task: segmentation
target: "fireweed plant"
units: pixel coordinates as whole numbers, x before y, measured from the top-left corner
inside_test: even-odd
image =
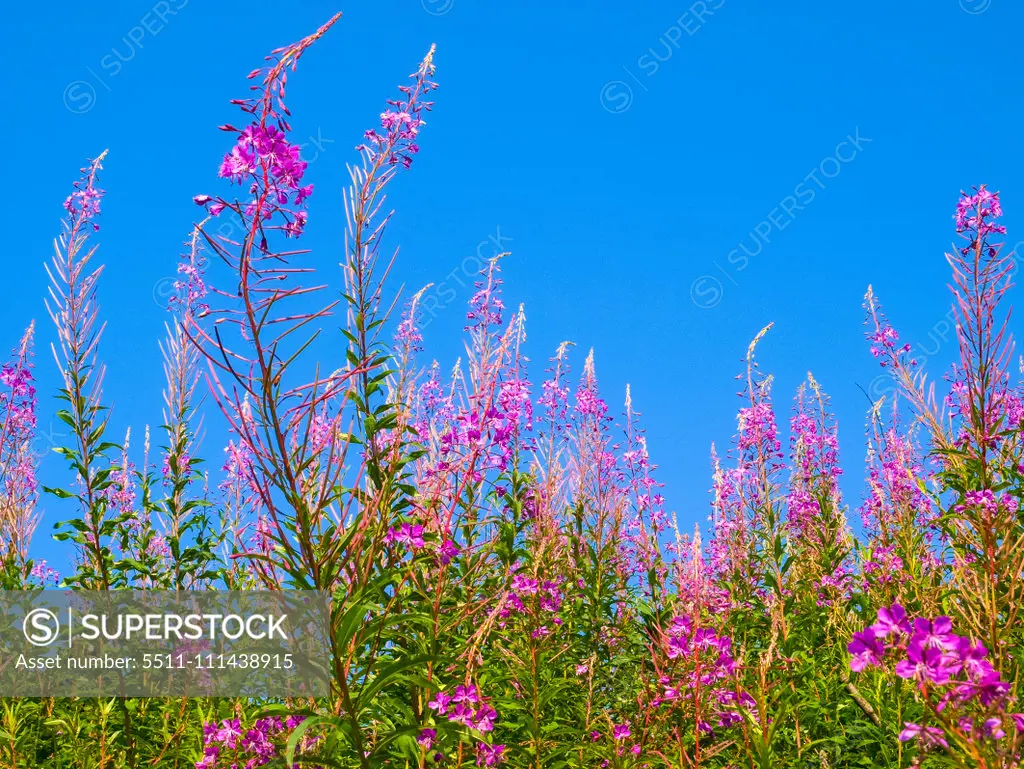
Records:
[[[526,312],[504,305],[500,254],[480,274],[465,317],[466,355],[448,372],[423,359],[417,295],[401,303],[386,284],[395,259],[385,252],[388,188],[413,167],[435,92],[433,49],[361,137],[344,199],[346,232],[339,276],[301,247],[314,185],[291,133],[285,87],[303,54],[339,20],[337,16],[309,37],[271,53],[236,106],[216,184],[193,199],[203,213],[185,237],[162,349],[166,382],[160,427],[112,436],[102,360],[104,323],[97,301],[102,155],[88,164],[64,203],[65,219],[48,268],[52,285],[46,304],[56,331],[52,354],[61,376],[57,415],[70,437],[56,449],[70,471],[59,486],[39,485],[32,324],[0,370],[0,577],[5,588],[318,589],[332,594],[330,695],[322,699],[6,699],[0,702],[0,767],[481,767],[558,768],[1019,767],[1024,746],[1024,705],[1020,701],[1024,591],[1023,394],[1013,362],[1004,298],[1015,264],[1001,251],[1000,197],[982,186],[960,196],[954,218],[961,243],[949,254],[960,357],[944,381],[929,381],[869,290],[865,303],[870,351],[899,387],[895,397],[875,403],[867,418],[868,477],[856,527],[841,492],[837,429],[823,387],[811,375],[797,393],[786,425],[754,354],[764,329],[747,350],[736,436],[726,453],[713,452],[711,531],[682,533],[668,512],[629,391],[620,417],[601,396],[592,353],[576,365],[568,341],[539,366],[526,357]],[[71,516],[54,535],[73,549],[71,571],[62,576],[28,556],[44,493],[61,498]],[[231,437],[213,466],[201,459],[204,421],[219,420]],[[335,352],[323,366],[311,359],[322,333]]]

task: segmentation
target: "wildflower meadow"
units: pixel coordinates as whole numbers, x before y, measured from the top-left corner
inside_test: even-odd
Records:
[[[602,394],[593,357],[566,344],[528,356],[525,310],[503,292],[503,271],[520,269],[502,253],[484,261],[464,311],[464,356],[453,370],[434,364],[424,351],[422,293],[397,291],[388,196],[431,150],[430,115],[444,109],[443,73],[434,47],[352,132],[349,184],[342,197],[345,239],[330,256],[304,250],[309,199],[324,194],[292,133],[289,89],[315,61],[300,61],[311,47],[332,45],[340,14],[306,37],[271,52],[240,84],[210,177],[194,179],[194,219],[180,222],[182,245],[165,327],[163,412],[125,437],[113,434],[105,387],[106,325],[128,322],[97,298],[103,281],[104,167],[117,161],[97,148],[76,179],[70,168],[63,217],[48,263],[47,315],[27,326],[0,373],[0,576],[3,590],[323,591],[331,596],[329,694],[322,697],[4,697],[0,702],[0,767],[235,769],[262,767],[520,767],[524,769],[718,769],[958,767],[1009,769],[1024,764],[1024,509],[1024,389],[1008,326],[1015,256],[1005,248],[1000,194],[983,185],[950,194],[948,277],[959,355],[948,372],[926,373],[869,288],[863,347],[894,385],[866,408],[867,436],[857,424],[844,433],[844,452],[868,452],[862,499],[844,499],[837,427],[825,386],[810,375],[796,393],[776,393],[756,354],[769,325],[751,341],[740,368],[735,436],[710,461],[713,494],[708,525],[684,527],[665,499],[634,400]],[[66,517],[53,533],[71,566],[57,569],[30,554],[43,508],[58,506]],[[45,475],[32,448],[41,404],[56,399],[63,436]],[[58,368],[59,391],[37,391],[37,369]],[[33,342],[45,322],[55,336],[54,349],[37,355]],[[202,440],[214,423],[230,437],[225,447]]]

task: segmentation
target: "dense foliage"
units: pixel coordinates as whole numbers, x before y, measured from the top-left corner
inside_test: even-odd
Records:
[[[363,138],[345,197],[347,228],[340,287],[310,283],[312,257],[291,245],[308,225],[306,165],[290,138],[285,83],[302,55],[338,18],[307,38],[277,51],[251,76],[251,96],[237,101],[241,127],[227,125],[220,191],[195,196],[204,216],[187,238],[163,350],[167,375],[161,428],[116,442],[104,393],[96,245],[102,156],[88,165],[65,204],[65,223],[49,268],[53,284],[47,305],[57,333],[61,418],[69,430],[63,485],[41,489],[30,445],[36,428],[31,326],[0,376],[0,569],[4,588],[318,589],[333,594],[331,694],[323,700],[261,702],[225,699],[0,700],[0,765],[7,767],[454,767],[458,766],[561,767],[1018,767],[1024,739],[1024,715],[1018,714],[1024,577],[1024,393],[1010,372],[1012,350],[1002,301],[1015,263],[1000,251],[999,197],[982,187],[960,197],[954,220],[962,243],[950,254],[960,359],[944,382],[929,382],[869,291],[866,301],[871,351],[894,379],[896,393],[870,412],[868,489],[854,528],[840,492],[837,431],[822,387],[811,377],[796,395],[785,444],[766,377],[749,349],[736,437],[728,454],[714,459],[712,531],[683,533],[667,511],[629,395],[618,421],[599,393],[592,355],[573,376],[569,344],[560,346],[543,372],[527,371],[524,312],[505,311],[497,256],[481,274],[466,317],[466,357],[448,376],[419,360],[418,294],[390,323],[385,191],[413,162],[434,89],[433,50]],[[55,534],[74,552],[74,571],[61,577],[28,555],[43,491],[76,512]],[[219,473],[200,459],[200,417],[223,420],[231,435]],[[321,367],[309,358],[340,325],[339,354]]]

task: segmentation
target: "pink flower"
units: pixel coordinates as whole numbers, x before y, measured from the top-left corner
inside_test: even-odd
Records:
[[[477,744],[477,751],[476,766],[496,766],[504,762],[503,755],[505,749],[505,745],[491,745],[481,742]]]
[[[472,685],[458,685],[455,689],[454,694],[451,699],[455,703],[460,703],[475,704],[479,702],[479,698],[477,692],[476,687]]]
[[[959,662],[944,651],[933,646],[924,646],[916,641],[911,643],[907,650],[907,659],[899,661],[895,668],[895,673],[899,676],[906,679],[927,680],[940,685],[948,683],[951,677],[957,673],[960,668]]]
[[[913,625],[914,641],[924,647],[931,647],[946,650],[955,648],[959,639],[952,632],[952,624],[949,617],[941,616],[931,620],[920,618],[915,619]]]
[[[439,548],[438,553],[441,563],[445,565],[449,564],[459,553],[459,548],[451,539],[445,539]]]
[[[484,732],[492,731],[498,715],[497,711],[489,705],[483,703],[473,716],[471,725],[479,731]]]
[[[900,741],[906,742],[912,740],[917,739],[925,745],[938,746],[948,749],[949,745],[945,738],[942,730],[935,727],[923,727],[917,724],[905,722],[904,727],[899,736]]]
[[[416,741],[421,746],[426,750],[430,750],[436,738],[436,730],[428,728],[424,728],[419,734]]]
[[[911,630],[911,623],[907,617],[905,609],[900,604],[894,604],[890,607],[879,609],[877,613],[878,620],[870,629],[881,639],[893,634],[908,634]]]
[[[434,699],[428,702],[428,707],[443,716],[447,711],[448,706],[452,701],[452,697],[444,692],[440,691],[435,695]]]
[[[401,544],[413,550],[417,550],[425,546],[425,541],[423,537],[424,526],[417,524],[404,523],[389,530],[385,538],[385,542]]]
[[[848,651],[852,656],[850,665],[851,669],[858,672],[863,671],[866,667],[879,665],[884,652],[884,647],[875,634],[869,629],[855,633],[852,640],[848,645]]]

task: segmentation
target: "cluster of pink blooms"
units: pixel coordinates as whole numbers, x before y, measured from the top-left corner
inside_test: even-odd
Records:
[[[991,221],[1003,215],[998,193],[988,191],[985,185],[975,188],[975,194],[971,195],[962,192],[957,204],[954,216],[957,232],[966,233],[973,238],[983,238],[992,233],[999,234],[1006,234],[1005,226],[995,224]],[[966,253],[972,246],[968,246],[961,253]]]
[[[499,396],[496,403],[479,402],[456,414],[450,426],[441,436],[442,467],[446,467],[464,450],[480,453],[480,470],[495,469],[502,473],[508,468],[514,452],[517,437],[524,431],[532,428],[532,405],[529,392],[530,383],[525,380],[513,380],[499,385]]]
[[[31,436],[36,426],[36,392],[31,368],[27,360],[19,360],[14,363],[5,363],[0,371],[0,383],[7,389],[0,392],[0,411],[3,415],[6,433],[16,438]]]
[[[246,487],[251,487],[253,483],[252,477],[253,473],[253,454],[246,441],[240,439],[237,444],[232,440],[225,449],[226,457],[222,470],[225,474],[225,480],[221,483],[221,488]]]
[[[805,409],[804,397],[801,392],[797,411],[791,419],[791,442],[794,475],[787,501],[787,524],[794,534],[820,544],[819,519],[821,514],[820,497],[838,498],[839,492],[837,481],[842,472],[838,462],[838,439],[834,424],[822,417],[823,424]]]
[[[850,564],[842,563],[835,566],[833,571],[820,577],[816,583],[817,597],[816,602],[817,606],[833,606],[838,602],[842,604],[849,599],[855,582],[855,577]]]
[[[989,713],[994,707],[1000,714],[989,715],[980,723],[965,714],[955,719],[956,727],[972,739],[1000,739],[1005,736],[1003,712],[1010,703],[1010,686],[988,660],[988,651],[983,644],[953,633],[951,620],[946,616],[910,619],[902,605],[894,604],[877,612],[877,621],[862,631],[856,632],[848,646],[851,657],[851,670],[858,671],[895,659],[893,671],[897,676],[915,682],[926,696],[932,695],[931,687],[938,687],[938,699],[928,703],[938,715],[950,710],[955,713],[975,701]],[[907,722],[900,736],[901,740],[919,739],[924,744],[948,747],[944,729]],[[1008,718],[1018,730],[1024,731],[1024,714],[1007,714]]]
[[[147,546],[146,550],[148,555],[158,558],[169,558],[172,554],[169,542],[163,535],[154,535],[151,539]]]
[[[993,520],[1001,507],[1011,514],[1018,512],[1018,501],[1015,497],[1008,493],[997,496],[994,492],[989,489],[975,491],[970,491],[965,494],[963,503],[954,506],[954,512],[965,512],[969,507],[979,511],[989,520]]]
[[[1024,421],[1024,400],[1017,395],[1011,392],[1006,392],[1000,400],[999,404],[1005,416],[1005,427],[1009,429],[1018,429]]]
[[[499,615],[499,627],[504,627],[509,617],[530,615],[537,625],[531,630],[531,636],[536,640],[550,635],[552,631],[548,624],[559,626],[564,623],[559,615],[563,600],[563,594],[559,582],[550,580],[539,580],[523,574],[515,574],[510,587],[504,598]]]
[[[0,476],[4,481],[0,494],[16,504],[33,495],[36,485],[35,458],[30,450],[31,443],[35,436],[37,421],[36,413],[37,401],[28,348],[31,335],[31,330],[27,335],[16,360],[11,363],[5,363],[0,371],[0,383],[4,389],[0,390]]]
[[[719,728],[728,728],[742,721],[739,709],[753,708],[755,704],[750,695],[729,685],[733,681],[736,671],[736,662],[732,654],[731,637],[718,635],[713,628],[699,627],[688,615],[674,617],[664,636],[664,648],[667,659],[677,662],[663,673],[659,680],[664,693],[650,703],[656,706],[692,700],[698,690],[707,693],[717,704],[714,714]],[[702,713],[698,713],[698,728],[705,733],[712,733],[715,727]]]
[[[190,473],[191,469],[191,457],[187,454],[182,454],[176,458],[175,464],[179,475],[186,478]],[[169,454],[164,454],[161,467],[161,474],[165,480],[169,479],[172,475],[171,458]]]
[[[933,544],[941,533],[937,525],[938,515],[929,496],[924,492],[918,482],[922,474],[922,462],[912,440],[892,427],[878,436],[879,445],[871,449],[868,472],[869,488],[867,499],[860,508],[862,523],[871,540],[869,555],[862,565],[862,574],[865,584],[880,586],[901,584],[907,580],[905,557],[915,558],[929,568],[937,566],[939,557]],[[900,551],[893,542],[893,533],[909,527],[920,537],[920,543],[914,551]]]
[[[633,423],[636,414],[627,413],[627,429],[629,444],[621,457],[628,489],[633,496],[634,510],[625,523],[619,547],[627,570],[636,576],[666,569],[658,557],[659,544],[658,539],[669,523],[665,508],[665,498],[655,490],[663,486],[654,479],[654,471],[658,468],[651,463],[645,437],[639,427]],[[647,580],[642,580],[644,590],[649,592],[651,588]]]
[[[734,443],[737,456],[735,467],[723,469],[713,445],[712,456],[715,470],[713,478],[713,517],[714,537],[707,547],[708,564],[712,573],[726,583],[741,579],[748,584],[755,595],[767,597],[763,582],[763,568],[753,555],[756,545],[753,532],[763,524],[761,513],[763,506],[772,503],[765,495],[772,496],[781,480],[779,474],[785,468],[776,419],[767,382],[754,383],[753,390],[744,394],[751,398],[751,405],[741,408],[738,414],[738,428]]]
[[[190,249],[180,258],[177,270],[180,277],[173,282],[174,293],[169,299],[167,309],[172,312],[189,313],[196,315],[203,315],[209,310],[209,306],[204,300],[210,292],[204,278],[205,264],[203,260],[198,233],[194,233],[188,245]]]
[[[412,425],[420,439],[425,442],[431,438],[431,424],[445,424],[453,418],[454,408],[451,399],[444,394],[437,365],[430,368],[418,390],[416,400],[416,417]]]
[[[105,191],[95,188],[90,184],[80,188],[80,182],[75,182],[75,190],[65,200],[63,206],[72,219],[80,219],[84,222],[90,222],[94,231],[99,231],[99,225],[91,221],[100,214],[100,202]]]
[[[451,694],[439,690],[427,706],[439,716],[453,723],[484,733],[493,731],[498,715],[496,711],[485,699],[480,696],[474,684],[457,685]],[[493,745],[479,740],[476,748],[477,754],[476,762],[478,766],[495,766],[503,761],[504,745]],[[420,734],[419,743],[429,749],[436,735],[435,730],[425,730]],[[439,753],[437,760],[444,758]]]
[[[5,363],[0,371],[0,382],[9,389],[11,393],[0,393],[1,402],[7,403],[9,398],[11,403],[21,400],[21,413],[12,411],[12,418],[18,418],[34,427],[34,417],[27,405],[35,395],[35,389],[32,383],[33,379],[30,368],[24,362],[20,361],[16,363]]]
[[[861,509],[862,523],[873,535],[895,525],[898,512],[903,509],[918,511],[919,527],[923,530],[927,528],[933,513],[931,501],[916,482],[922,471],[921,461],[913,444],[895,429],[888,429],[882,437],[882,445],[876,448],[872,457],[873,461],[869,471],[870,493]]]
[[[498,714],[478,693],[476,686],[472,684],[457,685],[451,694],[439,690],[428,704],[429,708],[454,723],[484,732],[493,731]]]
[[[394,340],[398,348],[405,350],[409,353],[421,351],[422,347],[421,344],[423,340],[422,334],[413,317],[405,316],[397,327],[394,336]]]
[[[738,448],[742,451],[764,451],[767,455],[781,458],[781,442],[779,438],[774,409],[766,398],[750,406],[740,409],[738,416]]]
[[[542,382],[542,392],[538,399],[538,404],[544,409],[546,420],[557,428],[563,426],[567,417],[569,388],[562,385],[557,376]]]
[[[104,498],[111,509],[122,514],[130,513],[134,508],[137,496],[134,479],[135,471],[134,465],[125,458],[121,466],[114,469],[109,476],[111,482],[104,492]]]
[[[357,146],[357,150],[366,152],[373,163],[380,161],[392,166],[400,164],[406,168],[411,166],[414,155],[420,152],[416,140],[421,127],[426,124],[421,114],[430,110],[434,104],[421,98],[437,89],[437,84],[430,79],[433,74],[432,56],[428,55],[421,68],[410,76],[415,82],[413,86],[400,86],[399,91],[403,94],[403,98],[388,101],[389,109],[380,115],[382,134],[372,128],[364,133],[364,143]]]
[[[33,567],[30,573],[30,577],[37,580],[39,585],[45,587],[49,582],[56,586],[60,580],[59,573],[55,570],[49,567],[46,560],[41,560],[34,563]]]
[[[233,183],[248,187],[251,197],[244,210],[246,218],[258,215],[268,221],[277,212],[284,214],[286,220],[283,229],[286,236],[300,236],[307,222],[306,200],[312,193],[313,185],[301,185],[307,165],[301,158],[300,146],[290,143],[284,130],[288,125],[281,120],[277,126],[255,121],[246,128],[240,130],[227,124],[224,129],[238,134],[235,145],[225,156],[220,167],[219,175]],[[206,195],[197,195],[193,200],[199,205],[206,206],[211,215],[217,215],[228,205],[224,200]],[[243,103],[243,109],[248,112],[255,108]]]
[[[476,760],[475,762],[477,766],[496,766],[502,764],[504,760],[505,745],[501,744],[492,744],[484,742],[478,742],[476,748]]]
[[[530,431],[533,426],[533,407],[530,390],[531,384],[528,380],[521,378],[512,378],[501,383],[499,387],[498,403],[503,415],[506,430],[511,430],[517,433]]]
[[[195,763],[195,769],[217,769],[224,766],[233,769],[252,769],[268,764],[279,756],[277,744],[287,731],[295,728],[305,720],[303,716],[289,716],[284,719],[274,717],[259,719],[248,729],[243,729],[239,719],[225,719],[219,723],[211,722],[204,724],[204,755],[201,761]],[[309,750],[315,743],[317,738],[303,739],[302,750]]]
[[[595,388],[584,383],[577,389],[575,409],[577,413],[584,417],[593,417],[597,419],[603,419],[607,412],[607,404],[599,397]]]
[[[209,308],[200,301],[207,296],[208,290],[200,268],[193,264],[183,261],[178,264],[178,271],[183,277],[173,283],[176,294],[170,298],[168,306],[170,310],[179,307],[192,308],[201,313]]]
[[[710,545],[708,555],[715,574],[736,576],[742,573],[758,593],[762,592],[758,565],[752,562],[750,532],[761,524],[760,513],[762,506],[770,502],[763,495],[770,494],[784,465],[775,413],[766,381],[755,384],[752,392],[748,393],[753,402],[739,410],[735,448],[738,455],[736,466],[727,470],[721,468],[713,451],[716,470],[714,478],[715,538]],[[763,469],[767,484],[762,483],[759,467]]]
[[[286,65],[294,67],[305,50],[333,21],[313,36],[292,47],[275,51],[282,57],[275,65],[256,70],[249,74],[250,79],[263,78],[262,83],[252,89],[258,93],[255,97],[231,100],[251,119],[249,125],[241,129],[229,124],[221,126],[222,130],[237,134],[235,145],[223,158],[218,174],[233,183],[247,188],[250,198],[241,210],[222,198],[201,194],[194,197],[195,203],[206,208],[210,214],[217,216],[228,206],[249,220],[258,219],[261,224],[279,214],[285,223],[274,227],[283,230],[286,237],[299,237],[307,224],[306,202],[313,190],[313,185],[301,183],[308,165],[301,157],[301,148],[287,139],[291,128],[286,118],[290,114],[284,102],[287,78]],[[260,249],[266,253],[269,249],[264,241]]]
[[[882,325],[874,331],[868,334],[868,338],[872,345],[870,349],[872,355],[880,360],[880,365],[884,367],[891,365],[891,361],[902,353],[909,353],[911,348],[909,344],[898,345],[899,334],[891,325]]]
[[[896,554],[896,548],[892,547],[874,546],[862,562],[863,586],[865,590],[880,586],[900,584],[908,580],[909,576],[906,572],[902,558]]]
[[[477,280],[474,285],[476,290],[469,303],[470,308],[466,315],[468,323],[464,328],[468,331],[474,330],[485,330],[491,326],[501,326],[505,306],[500,294],[500,288],[502,281],[497,275],[500,269],[495,261],[486,272],[486,280]]]
[[[425,443],[437,438],[437,451],[427,464],[424,475],[430,479],[461,465],[473,466],[473,482],[479,482],[489,470],[506,471],[514,461],[516,451],[531,446],[534,414],[530,383],[520,365],[507,365],[512,357],[507,348],[507,339],[491,339],[492,327],[500,324],[503,305],[499,296],[500,280],[497,276],[498,268],[496,262],[483,271],[486,279],[477,282],[478,290],[470,303],[471,308],[466,317],[471,325],[467,326],[473,337],[473,352],[480,357],[480,382],[476,392],[464,393],[465,398],[457,407],[451,394],[445,396],[435,367],[420,387],[414,427]],[[517,332],[511,327],[507,337]],[[513,327],[521,320],[516,317]]]

